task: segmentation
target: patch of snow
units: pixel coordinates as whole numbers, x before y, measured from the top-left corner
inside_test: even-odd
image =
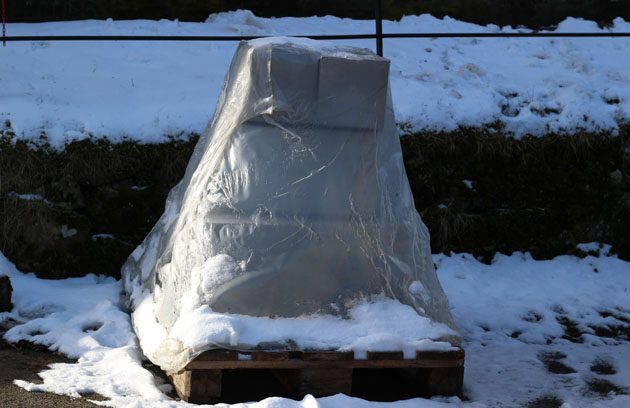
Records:
[[[27,194],[19,194],[14,191],[12,191],[8,193],[9,198],[10,197],[14,197],[22,200],[33,201],[43,201],[44,199],[41,195],[37,194],[25,193]]]
[[[584,243],[576,245],[577,248],[587,254],[591,253],[598,254],[604,256],[609,255],[612,247],[608,244],[603,244],[596,242],[591,242],[589,243]]]
[[[422,299],[424,301],[427,303],[430,301],[431,297],[430,293],[428,291],[420,281],[415,281],[409,286],[409,290],[411,293],[419,295]]]
[[[201,306],[180,317],[171,331],[171,335],[181,340],[185,348],[201,344],[248,344],[254,346],[260,343],[291,339],[302,349],[328,349],[351,350],[358,354],[370,351],[395,351],[402,350],[406,356],[415,356],[415,350],[452,350],[450,343],[431,340],[454,335],[453,330],[444,325],[421,316],[412,308],[395,300],[379,297],[359,302],[349,310],[349,319],[344,319],[326,315],[295,318],[272,318],[216,313],[206,306]]]
[[[20,194],[14,191],[12,191],[7,193],[8,196],[17,198],[21,200],[32,201],[41,201],[50,206],[62,206],[66,207],[70,206],[70,203],[64,202],[52,202],[40,195],[31,193]]]
[[[466,353],[464,392],[470,400],[465,402],[457,398],[414,399],[389,403],[376,403],[341,395],[317,399],[307,395],[301,402],[276,397],[237,406],[256,408],[284,407],[375,408],[454,408],[521,407],[538,397],[555,396],[564,403],[563,408],[624,408],[630,406],[630,395],[610,393],[602,396],[588,390],[587,382],[596,379],[605,380],[627,390],[630,384],[630,339],[597,336],[592,327],[620,325],[629,319],[630,263],[611,256],[585,257],[561,256],[545,261],[537,261],[527,254],[517,253],[510,256],[497,254],[490,265],[482,264],[469,254],[433,255],[442,284],[449,297],[457,324],[462,328]],[[28,390],[52,392],[76,396],[94,391],[111,399],[97,404],[115,407],[189,407],[187,403],[170,400],[164,393],[170,390],[170,385],[159,383],[141,364],[142,356],[128,316],[118,302],[121,282],[92,275],[58,281],[41,280],[30,274],[22,274],[0,253],[0,272],[10,276],[13,284],[15,309],[10,313],[0,314],[0,320],[10,317],[25,323],[10,330],[4,337],[11,342],[24,339],[49,346],[79,360],[73,364],[54,364],[40,374],[43,385],[16,380],[16,384]],[[361,303],[353,317],[380,326],[382,315]],[[572,321],[582,333],[581,343],[568,341],[561,322],[563,317]],[[550,355],[574,371],[566,374],[553,374],[546,368],[545,357]],[[590,368],[597,361],[609,361],[617,373],[601,376]],[[320,321],[320,330],[334,330],[337,323]],[[385,342],[391,341],[383,334],[379,334]]]
[[[630,121],[630,74],[622,68],[630,65],[630,42],[623,38],[402,38],[384,40],[384,54],[391,60],[390,79],[397,120],[413,130],[453,130],[461,126],[481,126],[498,121],[517,137],[583,129],[590,131],[617,131],[619,123]],[[126,138],[147,142],[165,141],[170,136],[203,131],[213,113],[227,69],[237,46],[237,42],[161,42],[123,41],[98,43],[41,41],[37,42],[13,42],[0,49],[0,89],[0,120],[10,122],[18,137],[35,140],[44,130],[53,146],[62,147],[66,141],[94,136],[119,140]],[[96,20],[41,23],[8,23],[8,35],[214,35],[286,36],[328,33],[351,34],[374,32],[373,21],[331,17],[263,18],[244,10],[211,15],[203,24],[164,20],[100,21]],[[519,28],[475,25],[446,17],[438,19],[428,15],[404,16],[400,21],[383,21],[383,31],[387,33],[416,32],[472,32],[487,33],[528,31]],[[593,22],[569,17],[558,25],[558,32],[630,32],[630,23],[617,17],[610,28],[600,28]],[[319,42],[312,46],[329,47],[341,44],[374,49],[374,40],[347,40],[329,43]],[[306,39],[291,39],[300,42],[316,43]]]
[[[77,234],[77,230],[74,228],[68,228],[68,226],[64,224],[64,225],[61,226],[60,232],[62,237],[64,238],[68,238],[76,235]]]
[[[92,241],[96,241],[100,239],[116,239],[114,235],[110,234],[102,233],[98,233],[100,234],[94,234],[90,237]]]
[[[555,395],[569,407],[621,407],[630,404],[629,395],[611,395],[602,397],[590,392],[586,382],[599,377],[589,368],[599,356],[615,356],[617,373],[603,378],[623,388],[630,386],[630,368],[625,362],[630,361],[630,338],[596,337],[594,328],[624,323],[606,316],[607,310],[622,318],[630,317],[630,263],[611,256],[577,258],[573,256],[561,256],[545,261],[534,260],[529,254],[517,253],[509,256],[497,254],[490,265],[482,264],[469,254],[434,255],[440,280],[450,300],[454,318],[462,330],[466,355],[465,388],[470,399],[499,407],[522,406],[525,402],[547,395]],[[547,370],[543,360],[546,353],[561,353],[559,361],[573,369],[575,373],[553,374]],[[562,321],[574,322],[575,326],[583,335],[571,341],[566,334]]]
[[[0,314],[0,321],[9,318],[26,322],[9,330],[4,337],[7,341],[14,342],[25,340],[44,345],[78,360],[77,364],[56,363],[40,374],[45,383],[40,385],[17,380],[16,384],[28,390],[52,392],[76,397],[94,391],[112,399],[106,403],[123,408],[144,400],[153,403],[170,400],[160,389],[152,374],[141,366],[142,355],[131,327],[129,315],[122,310],[119,300],[121,284],[113,279],[89,275],[85,277],[60,280],[45,280],[36,278],[33,274],[19,273],[13,264],[0,253],[0,270],[9,275],[14,290],[13,295],[14,310],[8,314]]]
[[[241,267],[230,255],[221,254],[209,258],[201,265],[191,269],[190,279],[191,281],[191,292],[184,296],[182,300],[182,313],[185,314],[191,313],[204,303],[204,299],[210,299],[217,287],[233,279],[241,273]]]

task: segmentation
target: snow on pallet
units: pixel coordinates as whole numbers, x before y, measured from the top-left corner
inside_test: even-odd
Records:
[[[300,398],[307,394],[318,397],[341,393],[361,397],[394,399],[431,396],[436,395],[461,396],[463,380],[465,354],[462,348],[451,351],[417,351],[414,359],[404,359],[402,351],[390,352],[367,352],[367,359],[355,359],[354,352],[324,351],[265,351],[243,352],[221,349],[209,350],[200,355],[178,373],[166,373],[181,400],[197,403],[233,402],[226,391],[237,385],[240,390],[248,386],[248,382],[266,378],[281,386],[286,396]],[[380,396],[378,391],[388,382],[396,395]],[[258,374],[258,379],[252,379],[252,374]],[[269,397],[275,391],[269,387]]]

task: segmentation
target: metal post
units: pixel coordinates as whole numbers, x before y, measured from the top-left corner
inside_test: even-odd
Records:
[[[383,46],[382,25],[381,4],[381,0],[375,0],[375,11],[376,33],[376,48],[378,56],[383,56]]]
[[[3,46],[6,47],[6,15],[5,0],[0,0],[2,1],[1,5],[2,23],[2,32],[3,42]]]

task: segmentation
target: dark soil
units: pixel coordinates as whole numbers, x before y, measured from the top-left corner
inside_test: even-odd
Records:
[[[596,358],[592,363],[590,367],[591,371],[601,375],[613,375],[617,373],[617,371],[612,363],[606,360],[601,358]]]
[[[8,408],[71,407],[96,407],[85,398],[96,399],[104,399],[99,395],[92,395],[76,398],[49,393],[27,391],[12,383],[15,379],[38,383],[42,383],[41,379],[37,374],[45,369],[51,363],[70,363],[75,362],[60,354],[52,352],[43,347],[20,341],[18,345],[10,344],[3,339],[4,331],[0,331],[0,359],[2,366],[0,373],[0,394],[2,398],[2,408]]]
[[[624,390],[624,389],[618,386],[607,380],[599,378],[592,378],[594,379],[587,380],[586,383],[590,392],[605,396],[612,392],[619,394],[628,394],[628,390]]]
[[[558,398],[559,397],[553,396],[543,396],[529,402],[524,406],[527,408],[558,408],[562,405],[563,401]]]
[[[523,320],[531,323],[535,323],[541,321],[543,317],[542,315],[534,311],[529,311],[526,315],[522,317]]]
[[[13,289],[10,280],[9,276],[0,276],[0,312],[10,311],[13,307],[11,299],[12,299],[12,293]]]
[[[610,338],[618,340],[626,341],[630,340],[630,325],[626,324],[612,324],[614,325],[600,326],[589,326],[594,330],[596,335],[600,337]]]
[[[562,353],[558,352],[543,352],[538,355],[539,360],[544,364],[546,368],[550,373],[557,374],[571,374],[576,372],[576,370],[560,361],[566,357],[566,355]]]
[[[583,343],[582,332],[579,328],[577,323],[570,319],[565,316],[557,316],[556,319],[558,323],[562,325],[564,330],[564,335],[561,337],[574,343]]]

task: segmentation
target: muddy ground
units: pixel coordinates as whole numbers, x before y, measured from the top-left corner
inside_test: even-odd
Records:
[[[87,399],[102,399],[102,397],[95,395],[77,398],[41,392],[29,392],[12,383],[17,379],[37,383],[43,383],[38,373],[44,370],[49,364],[58,363],[69,363],[74,361],[58,353],[51,352],[44,347],[22,342],[16,344],[8,343],[3,337],[5,330],[0,330],[0,404],[3,408],[52,407],[96,407],[97,405],[90,403]]]

